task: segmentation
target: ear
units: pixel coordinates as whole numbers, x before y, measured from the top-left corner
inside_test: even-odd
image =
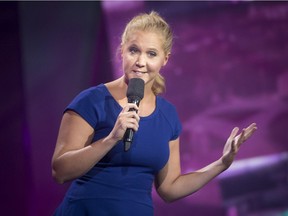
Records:
[[[167,63],[169,59],[171,53],[168,53],[165,57],[163,64],[164,67]]]

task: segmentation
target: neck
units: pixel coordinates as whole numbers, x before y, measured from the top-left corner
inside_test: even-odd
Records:
[[[151,87],[152,87],[151,85],[146,83],[144,89],[144,96],[142,100],[152,100],[150,99],[154,100],[155,99],[155,95],[154,94]],[[122,89],[123,89],[124,93],[125,91],[125,96],[123,97],[126,97],[126,93],[127,91],[128,85],[127,81],[126,81],[124,76],[123,76],[113,82],[118,82],[118,87]]]
[[[125,81],[124,76],[120,77],[120,78],[106,84],[110,92],[116,101],[123,107],[127,104],[127,99],[126,94],[128,87],[127,83]],[[140,114],[142,116],[147,116],[151,114],[155,108],[156,104],[156,97],[152,91],[150,85],[145,85],[144,92],[144,98],[141,100],[139,108]]]

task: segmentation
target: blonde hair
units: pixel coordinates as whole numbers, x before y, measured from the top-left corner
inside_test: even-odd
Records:
[[[126,43],[129,37],[129,33],[136,30],[147,31],[157,31],[162,34],[162,35],[164,39],[163,45],[163,49],[166,56],[167,55],[171,52],[173,40],[173,35],[169,25],[157,12],[153,11],[148,14],[146,13],[142,13],[134,17],[126,26],[121,38],[121,48]],[[152,87],[152,90],[155,95],[157,95],[164,92],[165,90],[165,78],[159,73],[160,74],[156,77]]]

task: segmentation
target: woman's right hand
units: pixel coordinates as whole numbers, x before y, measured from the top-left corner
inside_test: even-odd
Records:
[[[122,140],[123,137],[128,127],[134,130],[135,131],[137,131],[139,127],[139,122],[140,118],[137,112],[139,110],[138,109],[137,105],[132,103],[128,103],[122,110],[118,116],[118,117],[114,126],[110,134],[115,140]]]

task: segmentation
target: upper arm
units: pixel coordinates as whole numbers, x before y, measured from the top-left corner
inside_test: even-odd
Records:
[[[68,151],[80,149],[90,144],[94,133],[94,129],[79,115],[76,113],[72,111],[66,111],[63,116],[62,119],[59,130],[58,136],[54,153],[52,161],[53,161]]]
[[[169,142],[170,155],[168,161],[165,166],[161,169],[157,175],[156,174],[155,184],[157,191],[161,197],[165,196],[165,192],[168,191],[170,187],[176,179],[180,176],[181,172],[180,160],[179,143],[179,138],[176,138],[178,139]]]

